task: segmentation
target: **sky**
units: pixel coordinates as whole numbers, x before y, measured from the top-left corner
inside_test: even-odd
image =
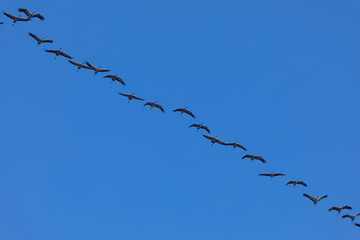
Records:
[[[358,153],[360,142],[360,94],[360,33],[357,26],[360,21],[360,2],[327,0],[297,1],[282,0],[226,1],[201,0],[165,1],[124,0],[78,1],[17,0],[3,2],[0,10],[17,15],[17,8],[27,8],[45,15],[45,22],[37,19],[12,25],[10,20],[1,15],[0,94],[0,240],[71,240],[124,239],[133,240],[154,239],[158,240],[233,239],[355,239],[360,233],[360,229],[336,213],[327,211],[330,206],[351,205],[353,214],[360,210],[360,194],[358,185],[360,165]],[[109,69],[123,78],[127,85],[112,83],[102,72],[96,75],[85,69],[79,71],[64,58],[54,56],[43,49],[59,49],[71,55],[78,62],[89,61],[94,65]],[[189,125],[202,122],[208,126],[212,135],[226,142],[236,141],[247,147],[247,151],[219,145],[213,145]],[[148,101],[157,101],[165,108],[165,113],[142,106],[146,102],[127,101],[119,92],[134,93]],[[54,40],[52,44],[36,45],[36,41],[28,36],[29,32]],[[303,193],[329,196],[314,207],[311,201],[303,197]],[[240,159],[245,153],[262,155],[267,163]],[[257,174],[275,171],[284,172],[286,176],[270,180]],[[188,107],[197,118],[171,112],[177,107]],[[304,180],[309,186],[285,186],[287,180]]]

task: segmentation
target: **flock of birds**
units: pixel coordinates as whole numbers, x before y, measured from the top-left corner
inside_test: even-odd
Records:
[[[17,22],[25,22],[29,21],[33,18],[38,18],[42,21],[46,19],[40,14],[35,12],[29,13],[31,12],[24,8],[19,8],[18,13],[23,13],[28,17],[23,17],[20,15],[16,16],[5,12],[2,13],[13,21],[12,26]],[[77,67],[77,71],[84,69],[92,70],[96,76],[96,74],[111,71],[100,67],[102,66],[96,67],[87,61],[81,63],[70,60],[68,62]],[[215,137],[207,135],[202,136],[211,141],[211,145],[215,144],[215,143],[226,146],[232,146],[233,149],[240,148],[246,151],[247,149],[242,145],[236,142],[231,142],[227,143]],[[69,59],[73,59],[70,55],[66,53],[61,49],[55,49],[45,50],[46,52],[55,54],[55,60],[59,55]],[[302,195],[312,201],[315,206],[322,200],[329,196],[326,195],[315,197],[305,193]],[[157,101],[153,102],[148,101],[143,105],[151,107],[149,109],[156,108],[163,112],[165,112],[164,108]],[[249,159],[252,161],[257,160],[263,163],[267,163],[262,156],[246,154],[241,159]],[[32,33],[28,34],[37,41],[37,45],[45,43],[53,43],[53,40],[38,37],[38,36]],[[339,207],[334,206],[328,209],[329,212],[336,211],[340,214],[344,210],[352,210],[352,207],[346,205]],[[129,103],[132,100],[144,101],[144,99],[139,97],[134,94],[119,93],[119,95],[126,97]],[[186,107],[184,108],[178,108],[172,111],[175,112],[180,112],[180,114],[186,114],[195,119],[195,115]],[[103,77],[105,78],[109,78],[113,81],[117,81],[124,86],[126,85],[123,79],[117,75],[110,74]],[[195,123],[189,126],[189,128],[196,128],[198,132],[200,129],[204,130],[210,134],[209,128],[202,123],[198,124]],[[285,184],[294,186],[301,185],[307,188],[307,184],[303,181],[299,180],[290,180]],[[286,175],[279,172],[273,172],[271,173],[262,173],[258,175],[271,178],[282,176]],[[357,216],[360,216],[360,212],[353,215],[347,214],[342,216],[343,219],[348,218],[353,222]],[[360,223],[354,223],[358,227],[360,227]],[[4,24],[1,21],[0,24]]]

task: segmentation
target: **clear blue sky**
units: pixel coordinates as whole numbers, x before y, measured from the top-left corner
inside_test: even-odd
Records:
[[[15,14],[20,6],[43,14],[47,20],[12,24],[4,15],[0,17],[1,24],[0,85],[0,240],[75,240],[122,239],[133,240],[154,239],[159,240],[236,239],[356,239],[360,234],[360,229],[327,209],[334,205],[350,204],[354,209],[350,214],[360,210],[359,174],[360,116],[360,44],[360,1],[298,1],[281,0],[229,1],[128,1],[19,0],[3,2],[0,9]],[[61,48],[80,62],[87,60],[119,74],[127,83],[126,87],[85,70],[78,71],[63,58],[55,59],[43,49]],[[241,159],[244,151],[213,145],[188,125],[196,122],[208,125],[214,135],[225,141],[237,141],[248,147],[248,153],[261,155],[267,160],[266,164]],[[157,101],[164,106],[166,113],[146,108],[139,102],[128,103],[118,92],[135,93],[146,100]],[[328,194],[329,198],[315,206],[301,195],[305,192],[314,195]],[[197,116],[195,120],[171,112],[174,108],[187,106]],[[271,180],[257,176],[260,172],[284,171],[286,177]],[[54,43],[37,47],[29,32],[52,39]],[[284,186],[288,179],[302,179],[309,184],[308,188]]]

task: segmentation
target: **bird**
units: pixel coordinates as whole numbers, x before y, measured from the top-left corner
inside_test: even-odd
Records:
[[[43,21],[44,20],[46,19],[41,15],[41,14],[33,12],[34,13],[30,13],[26,8],[19,8],[18,11],[21,12],[25,13],[28,17],[29,21],[32,18],[36,17],[37,18],[38,18]]]
[[[95,75],[100,72],[106,72],[111,71],[106,69],[101,69],[101,66],[98,68],[94,66],[87,61],[85,62],[90,68],[90,69],[94,70],[94,75]]]
[[[198,132],[199,129],[203,129],[206,130],[209,134],[210,132],[210,131],[208,127],[203,125],[203,122],[199,124],[193,124],[189,126],[189,128],[192,127],[196,127]]]
[[[2,13],[8,17],[13,20],[13,25],[12,23],[13,27],[15,23],[19,21],[24,21],[26,22],[30,20],[29,18],[24,18],[20,17],[20,15],[16,17],[16,16],[9,14],[5,12]]]
[[[88,69],[92,69],[86,65],[85,65],[82,63],[75,62],[70,60],[68,60],[70,63],[76,66],[77,66],[77,70],[78,72],[81,68]]]
[[[351,209],[353,208],[347,205],[340,207],[338,207],[334,206],[328,209],[328,213],[329,212],[334,210],[338,212],[338,215],[342,210],[346,209],[349,210],[353,210]]]
[[[246,148],[242,145],[236,142],[232,142],[230,143],[225,143],[225,145],[229,146],[233,146],[233,150],[237,149],[235,148],[240,148],[246,151]]]
[[[260,161],[264,163],[266,162],[263,157],[255,155],[254,155],[247,154],[243,156],[242,159],[249,158],[251,159],[251,161],[255,160],[255,159]],[[245,148],[244,150],[246,150]]]
[[[119,82],[123,85],[126,86],[126,85],[123,79],[119,77],[116,75],[107,75],[103,78],[111,78],[112,82],[114,81],[118,81]]]
[[[3,22],[0,22],[0,24],[3,24]]]
[[[153,102],[148,101],[150,102],[145,103],[144,106],[148,106],[146,105],[150,106],[150,110],[154,107],[159,109],[163,112],[165,112],[163,108],[160,104],[157,103],[157,101]]]
[[[134,93],[130,94],[120,93],[117,94],[127,97],[129,101],[128,101],[129,103],[132,99],[139,100],[143,101],[144,99],[141,98],[134,95]]]
[[[225,145],[225,143],[217,138],[218,137],[207,136],[209,135],[203,135],[204,137],[210,140],[211,140],[212,145],[212,147],[214,143],[218,143],[222,145]]]
[[[274,173],[263,173],[258,175],[261,176],[267,176],[271,178],[272,180],[273,177],[280,176],[284,176],[286,175],[282,173],[278,173],[272,172]]]
[[[290,184],[293,184],[294,187],[299,184],[299,185],[303,185],[303,186],[307,187],[307,184],[305,182],[297,180],[291,180],[287,182],[286,185],[286,186]]]
[[[343,219],[348,218],[350,218],[352,222],[354,221],[356,217],[360,215],[360,213],[356,213],[358,214],[352,215],[347,214],[342,216]]]
[[[73,58],[61,50],[63,48],[61,48],[57,50],[45,50],[46,52],[53,53],[56,55],[55,58],[56,60],[56,57],[60,55],[70,59],[71,59]]]
[[[358,223],[353,224],[356,225],[358,227],[360,227],[360,224]]]
[[[41,43],[52,43],[53,41],[54,40],[50,40],[43,38],[41,39],[36,35],[32,33],[29,33],[29,36],[33,37],[38,43],[37,45],[39,46]]]
[[[328,197],[328,195],[324,195],[320,197],[315,198],[312,196],[308,194],[305,194],[304,192],[303,196],[304,196],[311,200],[312,202],[313,200],[314,206],[321,200]]]
[[[194,114],[190,111],[186,108],[188,107],[184,108],[178,108],[172,111],[175,112],[180,112],[180,116],[182,113],[185,113],[193,117],[194,118],[195,118]]]

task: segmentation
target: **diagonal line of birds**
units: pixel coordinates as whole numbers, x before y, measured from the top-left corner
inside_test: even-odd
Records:
[[[4,12],[3,13],[5,16],[12,20],[12,27],[18,22],[28,22],[33,18],[37,18],[43,21],[45,20],[44,16],[35,12],[31,12],[25,8],[19,8],[18,10],[19,14],[17,16]],[[92,70],[95,75],[99,73],[109,72],[110,70],[101,68],[101,66],[97,67],[86,61],[81,63],[70,60],[68,60],[69,63],[77,67],[77,71],[83,69]],[[217,144],[225,146],[232,146],[234,150],[240,148],[245,151],[247,150],[244,146],[236,142],[230,142],[228,143],[221,140],[216,137],[207,135],[202,136],[210,141],[212,146],[217,143]],[[54,54],[56,60],[59,55],[69,59],[74,59],[61,49],[47,49],[45,52]],[[316,206],[321,200],[326,199],[329,195],[325,195],[314,197],[309,194],[303,193],[303,196],[311,201]],[[42,38],[33,33],[27,33],[36,41],[38,46],[45,43],[53,43],[53,40]],[[261,156],[253,154],[245,154],[241,159],[248,159],[251,161],[257,160],[265,164],[266,160]],[[146,99],[136,96],[134,92],[133,94],[123,93],[118,93],[119,95],[127,98],[129,102],[133,100],[143,101]],[[186,107],[184,108],[178,108],[172,111],[195,118],[195,114]],[[189,126],[189,128],[196,128],[197,131],[202,130],[206,131],[209,135],[211,133],[208,127],[201,122],[200,124],[195,123]],[[328,212],[336,211],[339,215],[344,210],[352,210],[352,207],[345,205],[340,207],[334,206],[328,209]],[[163,106],[156,102],[158,101],[153,102],[147,101],[144,106],[149,106],[150,110],[153,108],[157,108],[163,113],[165,113]],[[124,80],[117,75],[110,74],[103,77],[106,78],[110,78],[112,82],[116,81],[126,87],[126,84]],[[272,172],[270,173],[262,173],[258,175],[266,177],[271,179],[275,177],[286,176],[284,173],[278,172]],[[303,180],[289,180],[285,185],[293,185],[294,188],[297,185],[301,185],[305,187],[309,186]],[[346,214],[341,217],[344,219],[349,218],[353,223],[357,216],[360,216],[360,212],[353,215]],[[354,223],[355,226],[360,227],[360,223]],[[22,17],[20,13],[24,13],[26,16]],[[0,21],[0,25],[5,23]]]

